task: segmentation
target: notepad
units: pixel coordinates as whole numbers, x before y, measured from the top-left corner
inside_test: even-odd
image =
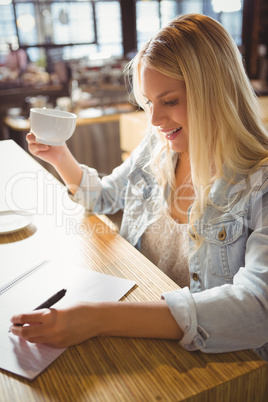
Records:
[[[0,304],[1,308],[0,321],[0,368],[28,379],[33,380],[59,356],[66,350],[53,348],[46,345],[32,344],[21,339],[8,332],[10,325],[10,319],[13,314],[31,311],[36,307],[62,288],[68,289],[66,295],[52,307],[67,307],[78,301],[89,301],[93,302],[108,301],[118,301],[135,285],[134,281],[129,280],[91,271],[87,269],[75,266],[60,267],[52,261],[42,261],[27,270],[0,287]]]

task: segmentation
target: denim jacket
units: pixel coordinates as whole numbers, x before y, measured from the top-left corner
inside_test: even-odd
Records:
[[[163,294],[172,314],[185,334],[180,344],[188,350],[199,350],[209,353],[215,353],[247,349],[255,349],[264,359],[268,360],[268,164],[260,168],[248,177],[238,176],[234,184],[227,184],[224,179],[217,180],[211,188],[208,205],[203,216],[195,225],[195,234],[190,227],[189,246],[189,268],[191,281],[190,286]],[[120,208],[124,210],[120,233],[133,245],[138,247],[140,238],[148,226],[157,220],[162,197],[160,191],[148,167],[148,160],[150,141],[145,138],[127,160],[113,171],[112,174],[100,179],[95,169],[82,166],[84,173],[80,187],[72,199],[84,205],[86,209],[94,213],[116,213]],[[201,246],[196,247],[195,237],[201,237]]]

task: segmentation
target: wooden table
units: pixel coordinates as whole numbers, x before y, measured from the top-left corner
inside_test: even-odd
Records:
[[[267,364],[252,351],[218,354],[204,354],[200,352],[187,352],[174,341],[165,340],[98,337],[70,348],[39,376],[32,383],[0,369],[0,402],[10,402],[55,401],[59,402],[106,401],[218,401],[248,402],[267,400]],[[10,252],[10,258],[19,262],[27,255],[30,261],[33,255],[46,251],[60,264],[70,263],[108,274],[135,280],[138,285],[125,296],[123,302],[149,300],[158,300],[162,292],[176,289],[176,284],[160,271],[117,233],[104,223],[98,216],[86,214],[83,209],[70,201],[61,184],[57,181],[15,143],[11,140],[0,142],[0,209],[6,208],[8,204],[13,203],[20,207],[36,208],[36,218],[30,226],[14,234],[1,234],[0,239],[0,256]],[[5,269],[7,262],[1,259],[1,269]]]

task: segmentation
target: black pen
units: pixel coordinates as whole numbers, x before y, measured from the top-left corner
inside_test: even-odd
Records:
[[[61,290],[52,296],[40,305],[33,310],[37,310],[45,308],[49,308],[57,302],[63,298],[66,293],[67,290],[65,289],[63,289]],[[23,326],[23,324],[14,324],[12,325],[19,326]]]
[[[67,290],[65,289],[63,289],[61,290],[52,296],[47,300],[33,310],[37,310],[45,308],[49,308],[57,302],[63,298],[66,293]]]

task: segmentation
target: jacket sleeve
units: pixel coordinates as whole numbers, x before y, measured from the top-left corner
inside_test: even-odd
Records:
[[[112,174],[100,178],[97,170],[84,165],[81,165],[83,172],[82,180],[78,189],[74,195],[70,194],[69,195],[72,200],[84,206],[89,211],[93,213],[107,214],[111,214],[115,213],[119,210],[124,208],[125,202],[125,196],[128,183],[128,176],[138,160],[143,158],[144,151],[148,145],[148,139],[145,137],[137,148],[132,153],[128,159],[119,166],[113,170]]]
[[[184,332],[184,336],[180,345],[189,350],[199,350],[209,353],[216,353],[247,349],[258,349],[268,342],[268,193],[266,192],[253,202],[251,217],[252,231],[246,242],[246,248],[240,252],[245,254],[245,263],[233,277],[233,282],[218,286],[192,294],[188,288],[180,289],[173,292],[163,294],[172,314]],[[268,353],[264,358],[268,359]]]
[[[124,194],[127,182],[127,178],[129,169],[129,164],[127,160],[121,165],[113,170],[111,174],[102,178],[99,177],[98,172],[94,169],[81,164],[83,172],[82,180],[78,189],[74,195],[70,194],[69,195],[72,200],[84,206],[86,210],[94,213],[107,214],[111,214],[116,212],[124,207]]]

